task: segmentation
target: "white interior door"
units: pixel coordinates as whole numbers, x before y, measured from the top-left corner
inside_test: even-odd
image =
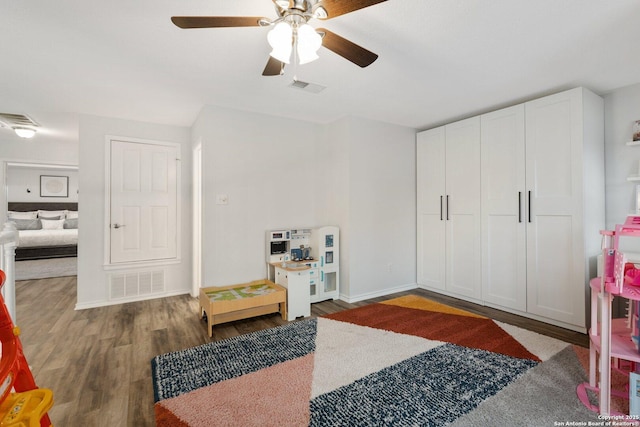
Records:
[[[481,115],[482,218],[482,296],[485,301],[509,308],[526,311],[526,226],[525,151],[524,104]]]
[[[110,262],[115,263],[168,259],[177,257],[177,168],[178,150],[176,146],[111,140],[110,207]]]

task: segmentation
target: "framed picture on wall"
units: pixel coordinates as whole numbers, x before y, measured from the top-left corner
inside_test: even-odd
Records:
[[[69,197],[69,176],[62,176],[40,175],[40,197]]]
[[[635,120],[633,127],[633,141],[640,141],[640,120],[636,121]]]

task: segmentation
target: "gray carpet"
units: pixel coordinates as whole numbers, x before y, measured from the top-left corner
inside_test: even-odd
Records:
[[[38,260],[16,261],[15,266],[16,280],[28,280],[46,278],[72,276],[77,275],[77,257],[69,257],[67,258],[57,258]]]
[[[529,427],[531,426],[586,425],[590,422],[601,422],[597,414],[589,410],[576,398],[576,385],[588,380],[586,374],[571,345],[545,362],[538,365],[527,372],[517,381],[512,383],[485,401],[474,410],[457,419],[451,426],[459,427],[496,425],[494,420],[500,420],[500,425]]]

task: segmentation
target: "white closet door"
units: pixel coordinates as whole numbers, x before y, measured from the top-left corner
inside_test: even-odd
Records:
[[[582,93],[578,90],[573,90],[526,103],[526,152],[527,198],[531,197],[527,221],[527,312],[581,326],[585,326],[585,288],[583,228],[581,212],[583,208],[582,197]]]
[[[481,237],[480,202],[480,117],[478,116],[445,126],[446,140],[446,194],[445,199],[446,223],[446,289],[454,293],[477,299],[481,299]]]
[[[501,306],[526,312],[526,295],[527,291],[526,272],[526,219],[525,158],[525,131],[524,104],[481,115],[481,160],[482,182],[482,295],[484,301]]]
[[[417,248],[418,284],[440,289],[445,289],[445,194],[445,129],[442,127],[418,133],[417,138]]]
[[[177,258],[177,160],[178,156],[177,147],[113,140],[111,144],[111,156],[110,211],[111,263],[142,261]]]

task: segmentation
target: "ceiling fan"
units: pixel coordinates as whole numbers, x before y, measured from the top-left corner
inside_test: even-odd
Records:
[[[357,65],[363,68],[374,62],[378,55],[324,28],[313,29],[307,22],[313,18],[326,20],[387,1],[388,0],[273,0],[278,17],[272,20],[264,17],[192,16],[174,16],[170,20],[181,29],[233,27],[270,26],[274,28],[268,33],[268,40],[273,49],[262,75],[267,76],[283,75],[285,64],[289,64],[292,54],[295,62],[302,64],[317,59],[316,52],[321,45]]]

